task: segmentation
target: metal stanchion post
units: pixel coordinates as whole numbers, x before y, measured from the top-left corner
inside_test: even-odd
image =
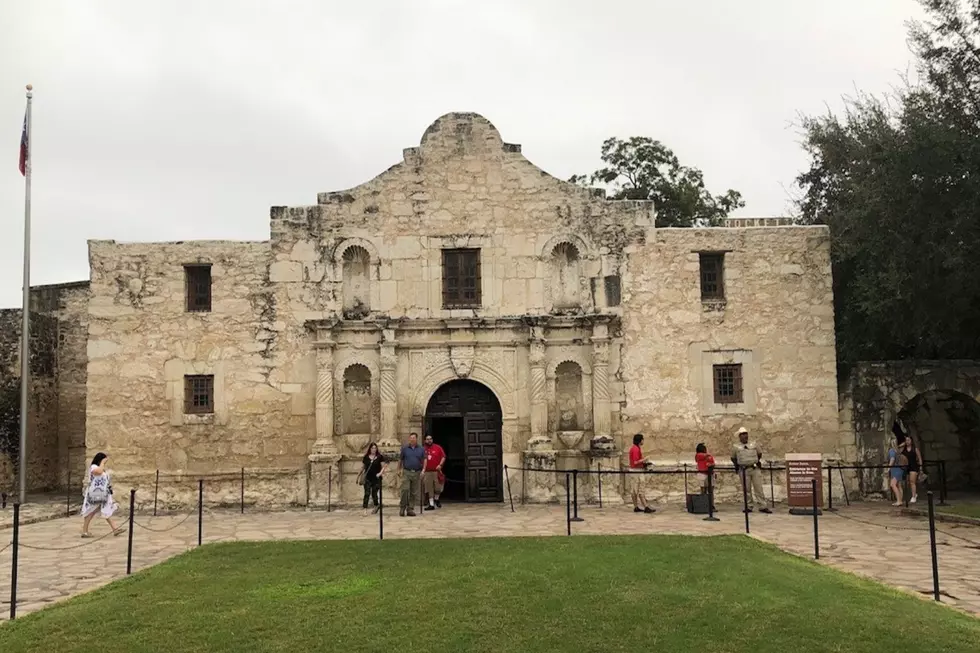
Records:
[[[71,517],[71,470],[70,465],[67,470],[66,493],[66,517]]]
[[[245,475],[245,470],[243,466],[241,469],[241,482],[240,486],[241,508],[241,514],[244,514],[244,506],[245,508],[244,499]]]
[[[328,468],[328,493],[327,510],[328,514],[331,510],[332,492],[332,463]]]
[[[155,475],[154,499],[153,516],[156,517],[157,513],[158,493],[159,479],[160,473],[158,468]]]
[[[775,505],[774,482],[773,467],[771,459],[768,463],[770,478],[770,491],[772,506],[775,510]]]
[[[201,546],[203,541],[203,483],[204,483],[203,479],[199,479],[199,494],[198,517],[198,546]]]
[[[814,537],[814,551],[815,559],[819,559],[819,552],[818,515],[818,506],[817,483],[816,479],[811,479],[812,491],[812,505],[813,515]]]
[[[577,481],[578,475],[578,470],[576,469],[572,471],[573,479],[572,477],[573,485],[573,497],[574,515],[570,520],[574,522],[580,522],[585,520],[578,516],[578,500],[577,493],[578,485]]]
[[[506,480],[508,497],[512,514],[514,511],[515,513],[514,507],[511,489],[511,486],[509,473],[508,466],[504,465],[504,469]]]
[[[840,476],[842,486],[842,490],[846,505],[850,506],[849,498],[846,485],[845,480],[843,473],[843,466],[838,465],[839,476]]]
[[[1,508],[5,509],[7,504],[7,494],[5,493],[0,493],[0,508]]]
[[[938,461],[939,466],[940,484],[940,499],[938,505],[943,506],[948,505],[946,501],[948,496],[947,491],[947,481],[945,460]]]
[[[11,561],[11,588],[10,611],[10,620],[16,619],[17,592],[18,568],[19,540],[19,533],[20,503],[14,503],[13,508],[12,560]]]
[[[714,509],[713,486],[713,469],[709,468],[708,477],[708,490],[709,508],[708,517],[704,518],[705,521],[720,521],[718,518],[714,517]]]
[[[522,481],[521,502],[521,506],[525,505],[526,499],[526,468],[522,466]]]
[[[683,471],[685,494],[685,501],[687,501],[687,497],[689,493],[688,478],[688,468],[687,470],[688,464],[683,462]]]
[[[136,489],[130,489],[130,502],[128,522],[128,532],[127,559],[126,575],[131,575],[132,565],[133,537],[134,527],[135,499]]]
[[[378,491],[378,498],[379,502],[378,504],[379,526],[379,540],[384,540],[384,527],[383,504],[383,479]]]
[[[749,508],[747,498],[747,486],[746,482],[747,480],[744,466],[741,470],[741,479],[743,490],[743,509],[745,524],[745,532],[750,534],[749,512]]]
[[[832,483],[832,467],[828,464],[827,471],[827,482],[828,504],[827,510],[832,512],[837,510],[833,506]]]
[[[601,463],[597,463],[598,491],[598,504],[601,510],[603,506],[602,501],[602,476]]]
[[[936,542],[933,493],[930,490],[927,494],[929,522],[930,539],[934,600],[940,601],[940,594],[938,568],[938,562]]]
[[[568,472],[566,472],[566,515],[567,535],[570,536],[571,534],[571,510],[570,487],[570,476]]]

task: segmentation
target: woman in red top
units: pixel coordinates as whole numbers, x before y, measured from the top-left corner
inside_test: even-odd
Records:
[[[634,505],[634,512],[652,513],[656,511],[648,506],[641,485],[642,475],[646,467],[652,464],[648,458],[643,457],[641,447],[644,436],[638,433],[633,436],[633,445],[629,451],[629,469],[627,473],[627,488],[631,495]]]
[[[702,494],[708,493],[708,486],[709,477],[713,477],[715,462],[714,457],[708,452],[705,443],[699,443],[696,447],[696,452],[695,459],[698,473],[697,476],[701,486],[701,490]],[[712,510],[716,509],[712,504]]]

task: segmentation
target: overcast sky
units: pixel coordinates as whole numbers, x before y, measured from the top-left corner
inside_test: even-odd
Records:
[[[205,239],[266,240],[270,205],[314,205],[317,192],[350,188],[396,163],[435,118],[450,111],[476,111],[489,119],[537,165],[560,178],[596,169],[601,141],[610,136],[646,135],[664,141],[687,164],[702,168],[710,190],[740,189],[747,203],[740,215],[778,215],[787,212],[795,175],[807,166],[795,124],[800,113],[821,112],[855,90],[886,92],[911,65],[904,22],[920,13],[914,0],[601,0],[504,0],[222,1],[0,0],[0,163],[0,288],[0,306],[20,306],[24,185],[16,164],[27,82],[34,83],[32,285],[88,279],[87,239],[154,241]]]

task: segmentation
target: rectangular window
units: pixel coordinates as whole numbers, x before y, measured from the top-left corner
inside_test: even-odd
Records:
[[[212,414],[214,410],[214,375],[185,375],[184,380],[184,414]]]
[[[187,305],[185,309],[189,312],[211,312],[211,264],[206,264],[184,265],[185,275]]]
[[[620,306],[621,300],[621,278],[617,275],[613,275],[604,277],[604,286],[607,306],[612,307]]]
[[[701,295],[702,301],[716,301],[725,299],[724,280],[724,253],[700,253],[700,273]]]
[[[741,364],[713,365],[713,375],[714,403],[719,404],[732,404],[743,403],[743,381]]]
[[[442,251],[443,275],[443,307],[447,309],[460,308],[473,308],[481,306],[481,290],[480,249],[452,249]]]

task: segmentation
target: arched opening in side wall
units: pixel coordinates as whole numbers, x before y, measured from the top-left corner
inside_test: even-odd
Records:
[[[925,461],[946,460],[947,488],[952,491],[980,491],[980,403],[968,395],[954,390],[940,389],[920,393],[907,402],[898,413],[917,444]],[[937,474],[938,470],[931,467],[926,470],[931,474]],[[934,483],[940,482],[937,476]]]

